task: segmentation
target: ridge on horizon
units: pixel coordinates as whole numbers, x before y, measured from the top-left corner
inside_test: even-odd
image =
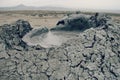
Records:
[[[20,5],[6,7],[0,7],[0,10],[56,10],[60,11],[58,10],[62,11],[63,9],[63,11],[70,10],[74,10],[71,8],[60,7],[54,6],[29,6],[22,4],[18,4]]]
[[[90,12],[88,11],[95,12],[109,12],[116,13],[120,13],[120,10],[111,10],[99,9],[95,9],[81,8],[72,8],[57,6],[52,6],[48,5],[44,6],[30,6],[22,4],[18,4],[20,5],[12,6],[4,7],[0,7],[0,11],[3,10],[5,11],[10,10],[10,11],[14,10],[12,11],[17,10],[48,10],[61,11],[87,11]]]

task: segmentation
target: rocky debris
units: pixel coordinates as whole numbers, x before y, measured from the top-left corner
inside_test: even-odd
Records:
[[[0,26],[0,42],[5,44],[6,46],[4,47],[9,48],[15,48],[16,46],[16,48],[20,46],[24,48],[25,48],[26,44],[26,43],[22,41],[22,37],[27,33],[32,30],[31,26],[30,26],[29,22],[23,20],[19,20],[14,23],[12,24],[6,24],[2,26]]]
[[[111,19],[110,21],[111,17],[105,14],[101,13],[96,13],[95,15],[90,17],[90,21],[93,25],[91,26],[97,27],[104,26],[107,25],[105,26],[109,25],[110,25],[110,23]]]
[[[112,25],[108,25],[108,28],[99,27],[95,28],[91,28],[79,33],[79,37],[71,39],[59,47],[43,48],[39,46],[34,47],[30,47],[28,51],[22,50],[24,51],[19,51],[15,49],[7,50],[9,51],[4,50],[5,43],[0,44],[0,56],[4,56],[0,58],[0,80],[49,80],[120,80],[120,24],[115,24],[115,23]],[[6,55],[1,55],[4,53]]]
[[[89,16],[91,15],[79,14],[74,14],[66,17],[59,21],[58,22],[56,25],[56,27],[51,29],[52,30],[71,30],[69,31],[74,30],[82,30],[82,31],[90,28],[93,27],[108,26],[109,23],[107,22],[110,21],[111,18],[107,15],[105,14],[99,13],[94,14],[96,15]]]

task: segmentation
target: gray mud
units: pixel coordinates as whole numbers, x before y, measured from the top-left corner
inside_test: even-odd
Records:
[[[32,38],[31,35],[33,34],[34,30],[33,28],[33,31],[30,32],[23,37],[23,42],[24,40],[27,44],[32,46],[39,45],[45,48],[48,48],[57,46],[58,47],[64,43],[68,40],[72,39],[76,37],[78,37],[78,36],[80,32],[77,32],[73,31],[75,32],[65,31],[51,31],[43,33],[39,35],[34,35]]]

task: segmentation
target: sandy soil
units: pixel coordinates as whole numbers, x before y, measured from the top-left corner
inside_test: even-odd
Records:
[[[48,12],[44,11],[40,11],[36,12],[32,11],[20,11],[16,12],[18,11],[14,12],[16,11],[10,12],[12,11],[1,12],[0,10],[0,25],[12,23],[18,20],[19,19],[23,19],[29,21],[32,27],[46,27],[50,28],[55,26],[58,20],[59,20],[63,17],[64,17],[65,14],[63,13],[58,12],[57,14],[57,12],[53,12],[49,11]]]

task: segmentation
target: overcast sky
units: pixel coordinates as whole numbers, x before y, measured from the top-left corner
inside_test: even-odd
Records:
[[[15,6],[21,4],[23,4],[29,6],[57,6],[62,7],[77,8],[87,8],[90,9],[88,8],[93,9],[110,9],[114,10],[112,9],[116,10],[120,10],[120,0],[0,0],[0,7]]]

